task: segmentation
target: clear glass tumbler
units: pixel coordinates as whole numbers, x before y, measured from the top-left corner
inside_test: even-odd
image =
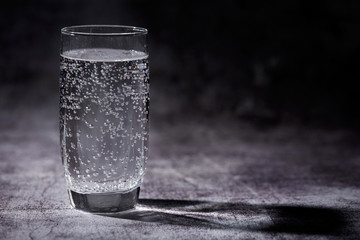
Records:
[[[91,212],[115,212],[127,210],[133,208],[136,203],[144,173],[148,150],[149,82],[148,56],[147,45],[147,29],[128,26],[96,25],[80,26],[65,27],[61,31],[60,69],[60,136],[62,160],[65,171],[65,177],[72,207]]]

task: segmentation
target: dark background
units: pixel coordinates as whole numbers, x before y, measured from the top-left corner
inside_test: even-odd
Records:
[[[360,34],[360,5],[358,1],[219,1],[215,2],[195,1],[189,3],[185,1],[77,1],[65,0],[61,1],[13,1],[0,8],[0,57],[1,105],[5,108],[10,101],[13,105],[40,104],[49,95],[57,95],[60,29],[65,26],[87,24],[116,24],[142,26],[149,29],[151,80],[151,109],[153,117],[174,119],[178,116],[198,116],[209,117],[225,115],[259,126],[271,126],[284,123],[317,126],[327,128],[345,128],[358,129],[360,119],[358,103],[360,99],[356,82],[360,79],[358,65]],[[25,93],[30,101],[20,101]]]
[[[255,1],[125,1],[105,0],[19,1],[15,0],[2,3],[0,12],[0,239],[109,239],[119,237],[124,239],[360,239],[360,141],[359,86],[360,1]],[[132,214],[113,216],[85,215],[70,208],[60,157],[58,99],[60,31],[62,27],[83,24],[120,24],[146,27],[149,31],[151,92],[149,157],[144,182],[141,186],[140,201],[146,208]]]

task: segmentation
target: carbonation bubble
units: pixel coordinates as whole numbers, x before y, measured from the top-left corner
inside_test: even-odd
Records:
[[[87,193],[99,193],[109,191],[127,191],[140,185],[142,177],[147,148],[147,137],[148,133],[147,120],[149,95],[147,91],[148,87],[148,62],[147,55],[142,52],[124,50],[102,49],[79,49],[63,53],[61,60],[60,98],[61,118],[61,140],[62,148],[66,150],[62,154],[67,182],[70,189],[76,192]]]

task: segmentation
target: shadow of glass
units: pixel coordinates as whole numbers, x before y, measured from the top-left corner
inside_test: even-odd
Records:
[[[347,213],[346,210],[340,209],[309,206],[256,205],[243,203],[230,203],[218,202],[196,201],[174,200],[141,199],[136,209],[124,212],[107,214],[98,214],[104,216],[125,219],[147,222],[155,222],[159,223],[195,227],[217,229],[234,229],[252,231],[301,234],[322,235],[340,235],[344,232],[351,232],[352,230],[346,220]],[[359,211],[355,210],[351,212],[359,218]]]
[[[283,232],[300,234],[327,235],[339,235],[343,232],[348,228],[346,219],[346,215],[343,211],[336,209],[317,207],[291,206],[267,206],[267,210],[272,219],[274,224],[262,229],[263,231],[274,232]]]

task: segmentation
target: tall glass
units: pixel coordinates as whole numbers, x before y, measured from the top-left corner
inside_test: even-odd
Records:
[[[148,150],[149,78],[147,40],[147,30],[143,28],[127,26],[90,25],[66,27],[61,30],[60,71],[60,134],[62,161],[65,171],[65,177],[72,207],[91,212],[116,212],[133,208],[136,203],[144,173]]]

